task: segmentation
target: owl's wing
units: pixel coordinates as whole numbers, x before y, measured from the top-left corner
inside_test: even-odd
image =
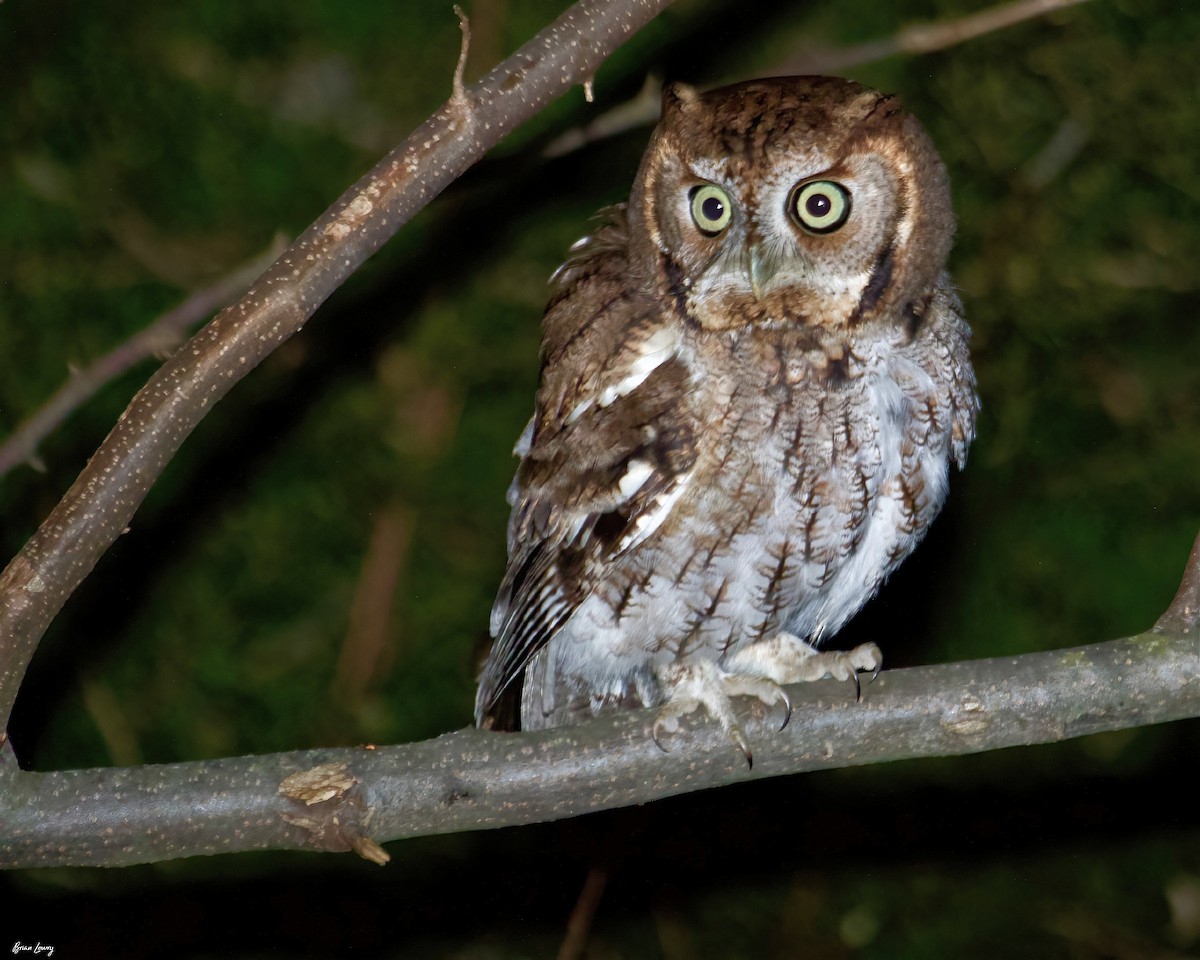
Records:
[[[477,724],[506,711],[496,709],[502,698],[520,697],[524,669],[596,587],[609,563],[648,537],[660,526],[686,487],[695,458],[694,429],[687,402],[689,371],[679,325],[668,308],[630,289],[626,267],[623,217],[618,209],[609,224],[575,248],[576,255],[555,275],[558,285],[544,319],[541,380],[535,412],[515,451],[522,459],[510,493],[509,565],[492,611],[491,630],[495,640],[481,678],[476,707]]]

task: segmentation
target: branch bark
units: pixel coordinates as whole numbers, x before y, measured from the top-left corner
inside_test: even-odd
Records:
[[[225,309],[166,362],[140,391],[63,499],[0,576],[0,735],[2,739],[21,682],[41,636],[64,603],[126,526],[156,479],[206,412],[274,349],[298,331],[326,298],[396,231],[512,129],[570,87],[589,79],[607,56],[671,0],[582,0],[473,86],[464,87],[457,72],[452,95],[443,107],[338,199],[263,274],[239,302]]]
[[[254,849],[354,850],[379,863],[387,858],[376,842],[560,819],[746,780],[910,758],[969,754],[1004,747],[1054,742],[1100,732],[1200,716],[1200,654],[1194,634],[1153,633],[1072,649],[884,672],[857,704],[845,686],[828,681],[792,688],[793,716],[786,730],[776,731],[782,717],[754,702],[745,728],[756,749],[753,770],[715,724],[686,724],[661,753],[651,739],[652,712],[640,711],[563,729],[509,735],[467,729],[417,744],[380,748],[332,749],[138,768],[41,773],[19,772],[11,753],[0,752],[0,866],[120,865]]]

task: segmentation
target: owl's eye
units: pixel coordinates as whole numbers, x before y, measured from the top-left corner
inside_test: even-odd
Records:
[[[707,184],[694,188],[690,193],[692,217],[700,231],[708,236],[715,236],[727,227],[732,217],[732,206],[725,191],[713,184]]]
[[[810,182],[797,188],[793,193],[790,205],[792,215],[803,228],[815,234],[828,234],[838,229],[847,221],[851,208],[850,193],[838,183],[823,180]]]

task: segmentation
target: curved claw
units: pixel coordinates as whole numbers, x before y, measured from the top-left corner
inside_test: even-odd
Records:
[[[783,722],[779,728],[780,733],[787,727],[791,717],[793,708],[792,701],[782,686],[778,688],[779,695],[785,706],[785,714]]]
[[[859,679],[857,669],[851,672],[849,679],[853,681],[856,690],[856,694],[855,698],[856,702],[861,702],[862,698],[861,684]]]
[[[878,677],[881,671],[881,664],[877,663],[872,671],[871,678],[869,682],[873,683]]]
[[[656,720],[652,727],[652,739],[656,746],[664,753],[670,753],[669,749],[663,745],[660,738],[662,731],[661,720]]]

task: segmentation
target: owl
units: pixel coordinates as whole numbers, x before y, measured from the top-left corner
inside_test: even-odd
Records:
[[[859,671],[879,671],[881,651],[871,642],[847,651],[819,651],[914,548],[945,501],[950,463],[964,465],[978,409],[966,324],[945,265],[954,230],[947,173],[924,130],[894,99],[840,78],[792,77],[748,82],[704,93],[671,83],[627,203],[605,211],[603,225],[578,243],[551,281],[534,414],[515,445],[520,465],[509,492],[508,565],[491,616],[493,644],[479,681],[475,722],[490,729],[536,729],[570,724],[617,709],[655,707],[654,740],[677,730],[680,718],[702,707],[753,762],[730,698],[747,695],[791,710],[781,685],[830,676],[857,681]]]

